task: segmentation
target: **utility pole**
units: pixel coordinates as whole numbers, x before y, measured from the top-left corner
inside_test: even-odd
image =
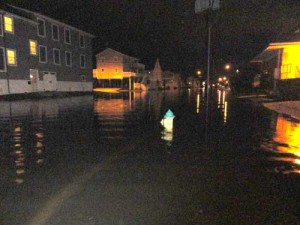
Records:
[[[210,94],[210,67],[211,47],[211,33],[213,22],[213,11],[219,9],[220,7],[220,0],[196,0],[195,3],[195,13],[198,14],[206,12],[207,14],[207,22],[208,32],[207,53],[207,69],[206,90],[206,98],[207,96],[206,103],[206,132],[205,136],[206,142],[208,139],[208,134],[209,114],[209,104],[210,98],[209,100]]]

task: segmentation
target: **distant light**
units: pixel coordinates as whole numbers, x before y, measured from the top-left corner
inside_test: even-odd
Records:
[[[229,70],[231,68],[230,64],[226,64],[225,67],[226,70]]]
[[[238,68],[236,71],[237,74],[240,72]]]

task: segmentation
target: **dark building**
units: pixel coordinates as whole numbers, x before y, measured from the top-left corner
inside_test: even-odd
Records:
[[[92,59],[93,55],[92,50],[92,40],[94,36],[90,34],[78,29],[41,14],[7,4],[3,9],[0,9],[0,95],[37,92],[51,91],[68,92],[91,92],[93,79],[92,76]]]

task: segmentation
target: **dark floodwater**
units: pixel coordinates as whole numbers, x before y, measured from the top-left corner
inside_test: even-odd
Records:
[[[300,123],[290,118],[279,115],[252,103],[235,99],[230,96],[230,91],[214,90],[209,112],[206,117],[205,95],[201,91],[183,90],[185,91],[139,93],[105,94],[57,99],[31,100],[0,103],[0,224],[8,225],[15,224],[151,224],[298,224],[300,216]],[[174,113],[173,127],[167,126],[168,121],[164,121],[165,128],[161,125],[161,120],[169,109]]]

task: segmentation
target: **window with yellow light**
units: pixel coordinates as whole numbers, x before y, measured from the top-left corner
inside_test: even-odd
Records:
[[[5,32],[14,33],[13,20],[13,18],[8,16],[4,16],[4,28]]]
[[[6,53],[7,55],[7,64],[10,65],[16,65],[16,51],[12,49],[7,49]]]
[[[30,52],[31,55],[37,55],[37,42],[33,40],[29,40]]]

